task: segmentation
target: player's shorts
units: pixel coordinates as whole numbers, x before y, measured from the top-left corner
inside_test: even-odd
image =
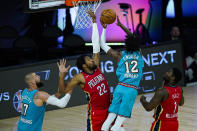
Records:
[[[107,109],[101,110],[95,110],[88,113],[87,126],[87,131],[101,131],[101,128],[108,115],[108,107]]]
[[[137,90],[133,88],[120,85],[117,85],[113,94],[113,98],[112,103],[110,106],[108,111],[120,115],[127,117],[131,117],[132,109],[135,101],[138,94]]]
[[[178,121],[164,121],[159,120],[155,121],[152,123],[151,130],[149,131],[178,131]]]

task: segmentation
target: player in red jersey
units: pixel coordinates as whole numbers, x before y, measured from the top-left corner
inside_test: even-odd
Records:
[[[93,17],[93,28],[92,35],[93,53],[93,57],[88,56],[84,55],[85,56],[80,56],[77,60],[77,66],[82,72],[76,75],[66,84],[64,83],[65,73],[65,60],[61,60],[58,64],[59,69],[60,73],[59,88],[59,92],[62,93],[68,92],[78,85],[82,88],[82,89],[88,96],[88,103],[89,101],[88,108],[87,131],[100,131],[103,123],[107,117],[108,113],[108,109],[110,104],[110,91],[106,79],[102,73],[99,67],[100,63],[100,56],[99,52],[100,52],[99,36],[96,21],[96,17],[92,15]]]
[[[167,72],[166,73],[164,77],[164,81],[163,88],[160,89],[156,91],[152,99],[148,102],[146,101],[146,97],[142,95],[140,99],[140,101],[145,109],[147,110],[145,111],[150,111],[154,109],[155,109],[155,112],[153,116],[155,120],[152,124],[151,131],[178,131],[178,106],[182,106],[184,103],[183,91],[181,87],[179,86],[177,86],[177,84],[181,79],[182,76],[180,71],[176,68],[172,68]]]

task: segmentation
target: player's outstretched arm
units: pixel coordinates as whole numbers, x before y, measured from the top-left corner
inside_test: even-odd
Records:
[[[66,93],[72,90],[78,85],[85,83],[85,80],[82,74],[80,73],[81,74],[76,74],[66,85],[64,89],[63,93]]]
[[[100,68],[100,50],[99,35],[98,28],[96,23],[93,23],[92,35],[92,39],[93,53],[93,59],[98,68]]]
[[[111,56],[116,59],[117,62],[119,62],[121,57],[121,53],[118,51],[114,50],[106,44],[106,32],[107,24],[106,24],[101,21],[100,21],[103,27],[103,29],[100,42],[101,46],[102,49],[110,56]]]
[[[67,93],[72,92],[73,89],[78,85],[85,83],[85,80],[82,74],[81,73],[76,75],[67,83],[65,83],[64,78],[65,78],[65,74],[68,70],[70,67],[69,65],[67,68],[65,67],[66,63],[66,60],[62,59],[63,60],[59,60],[61,61],[57,63],[58,67],[59,67],[60,77],[59,83],[58,85],[58,89],[59,93],[63,94]]]
[[[179,105],[179,106],[183,106],[184,104],[184,98],[183,93],[183,89],[181,87],[182,93],[181,99]]]
[[[60,78],[58,84],[58,92],[60,93],[64,93],[64,91],[66,84],[64,80],[65,76],[68,71],[70,67],[70,65],[67,67],[65,67],[66,63],[66,59],[63,59],[58,62],[57,63],[59,70],[60,74]]]
[[[113,49],[111,47],[107,53],[107,55],[113,57],[118,63],[120,61],[121,57],[121,52],[115,50]]]
[[[100,48],[99,37],[99,33],[96,21],[96,17],[94,13],[95,12],[93,12],[90,10],[87,11],[88,15],[92,18],[93,25],[92,30],[92,40],[93,54],[93,59],[98,68],[100,68]]]
[[[152,99],[151,98],[150,102],[147,102],[146,98],[143,94],[140,98],[140,101],[143,106],[144,107],[146,111],[151,111],[159,105],[163,99],[167,91],[166,92],[163,88],[158,90],[157,90],[154,95]]]
[[[117,25],[122,28],[123,31],[129,36],[133,35],[130,31],[130,30],[125,27],[120,21],[118,15],[117,18]]]
[[[48,104],[60,107],[61,108],[67,107],[66,106],[68,103],[70,99],[71,95],[72,92],[70,92],[66,94],[65,95],[65,96],[60,99],[56,98],[54,95],[50,95],[46,92],[42,91],[40,91],[36,93],[34,97],[34,99],[40,99],[43,103],[46,102]]]

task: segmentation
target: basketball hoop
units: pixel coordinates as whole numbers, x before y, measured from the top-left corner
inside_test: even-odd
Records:
[[[97,9],[100,5],[102,1],[103,0],[66,0],[66,6],[75,7],[74,9],[76,13],[76,17],[75,26],[76,29],[81,29],[90,28],[92,25],[92,21],[91,17],[87,14],[87,11],[90,10],[94,12],[95,13]]]

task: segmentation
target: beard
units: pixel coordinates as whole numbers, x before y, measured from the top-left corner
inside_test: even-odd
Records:
[[[164,81],[164,85],[169,84],[170,81],[169,80],[166,75],[165,77],[164,75],[163,79]]]
[[[90,67],[89,66],[90,70],[95,70],[97,67],[97,65],[93,65],[94,66]]]
[[[40,82],[37,82],[36,84],[38,88],[40,88],[44,86],[44,84],[41,80]]]

